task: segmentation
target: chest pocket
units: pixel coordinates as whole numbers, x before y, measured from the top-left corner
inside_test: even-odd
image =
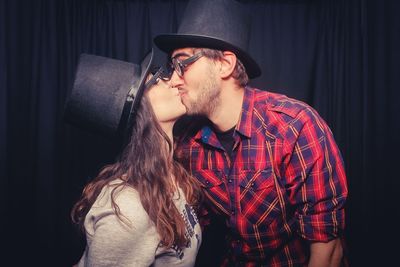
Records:
[[[223,182],[222,181],[222,172],[217,170],[195,170],[194,169],[193,174],[201,184],[204,188],[212,188],[216,186],[220,186]]]
[[[207,199],[211,201],[216,208],[221,212],[228,214],[230,204],[228,192],[225,184],[223,181],[223,172],[216,170],[193,170],[192,173],[195,178],[200,182],[205,192]]]
[[[271,169],[265,169],[267,170],[243,171],[240,174],[240,197],[239,201],[242,215],[250,221],[254,225],[266,227],[275,220],[281,217],[280,213],[281,211],[278,196],[275,185],[275,176]]]

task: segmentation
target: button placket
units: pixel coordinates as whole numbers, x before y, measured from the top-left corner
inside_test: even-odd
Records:
[[[235,220],[234,217],[236,215],[235,196],[235,179],[231,176],[233,175],[227,175],[225,174],[230,172],[225,172],[223,175],[224,180],[227,181],[226,186],[227,184],[228,193],[230,201],[230,209],[231,207],[230,214],[231,215],[230,222],[233,223],[234,223]]]

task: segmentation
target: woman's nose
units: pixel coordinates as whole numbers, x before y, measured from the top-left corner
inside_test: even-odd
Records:
[[[172,74],[171,78],[169,82],[170,82],[171,87],[179,87],[182,83],[182,78],[178,75],[176,71],[174,70]]]

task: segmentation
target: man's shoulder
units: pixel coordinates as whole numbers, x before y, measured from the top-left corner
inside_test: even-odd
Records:
[[[255,91],[254,98],[254,106],[255,110],[262,112],[263,111],[269,112],[278,113],[288,116],[291,118],[295,118],[303,111],[312,109],[308,104],[300,100],[289,97],[283,94],[268,91],[264,91],[259,89],[254,88],[254,93]]]

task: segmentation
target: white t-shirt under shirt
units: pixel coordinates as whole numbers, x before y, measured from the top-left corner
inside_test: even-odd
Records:
[[[160,246],[160,239],[154,224],[151,220],[141,204],[139,194],[135,189],[130,187],[118,188],[115,199],[116,203],[119,207],[124,223],[116,215],[111,204],[111,190],[122,180],[117,180],[104,188],[88,213],[85,219],[84,225],[86,232],[87,245],[84,253],[78,265],[79,267],[94,266],[98,267],[105,266],[130,266],[134,267],[161,266],[178,266],[187,267],[194,266],[197,253],[201,243],[201,231],[197,217],[192,207],[188,205],[185,197],[181,189],[175,194],[174,203],[182,215],[186,224],[186,233],[190,240],[185,248],[181,249],[177,247],[167,249]]]

